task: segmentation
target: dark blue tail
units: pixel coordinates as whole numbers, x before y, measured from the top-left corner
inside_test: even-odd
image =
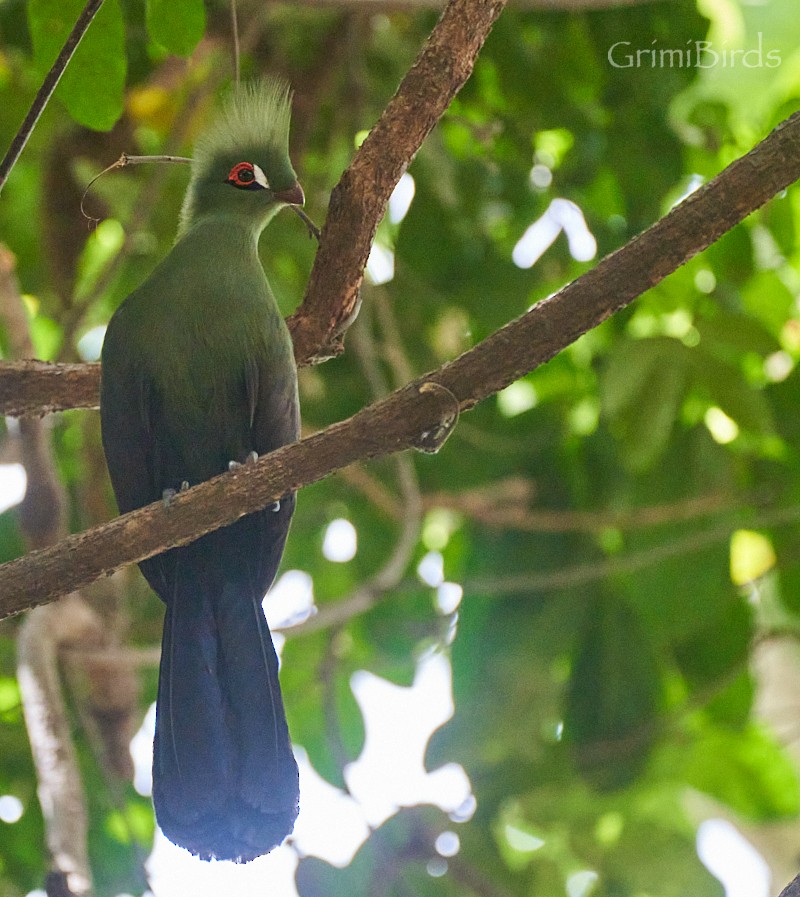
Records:
[[[279,685],[277,659],[261,604],[281,554],[284,539],[265,539],[264,527],[278,533],[283,514],[291,515],[291,508],[251,516],[162,557],[162,572],[170,590],[166,602],[159,684],[153,770],[153,798],[158,822],[168,839],[201,857],[245,861],[268,852],[291,832],[298,812],[299,786]]]

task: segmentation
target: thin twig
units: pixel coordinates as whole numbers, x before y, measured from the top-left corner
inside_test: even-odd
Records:
[[[66,67],[104,0],[88,0],[75,25],[69,35],[63,47],[44,80],[35,98],[31,107],[0,165],[0,193],[10,173],[22,152],[37,122],[53,93]]]
[[[688,497],[649,506],[575,510],[529,507],[534,490],[533,483],[524,479],[513,477],[457,493],[447,492],[428,493],[424,500],[425,509],[435,507],[453,510],[470,518],[487,528],[538,533],[558,533],[577,532],[596,533],[612,528],[631,530],[651,528],[678,523],[734,510],[742,504],[742,496],[738,496],[738,501],[720,492]]]
[[[62,322],[63,329],[62,352],[66,357],[58,360],[68,360],[74,346],[73,336],[79,327],[87,310],[91,308],[99,297],[103,296],[126,261],[135,243],[135,237],[149,221],[154,207],[159,201],[168,169],[162,166],[144,185],[137,198],[132,215],[127,224],[122,245],[99,274],[88,294],[72,298],[71,311]],[[170,148],[178,148],[183,142],[197,106],[209,92],[213,91],[222,76],[220,68],[214,66],[212,76],[190,92],[171,128],[165,148],[167,153],[155,158],[180,161],[186,158],[172,154]],[[131,159],[126,153],[122,156]]]
[[[234,81],[237,87],[240,83],[240,48],[238,22],[237,8],[237,4],[236,0],[230,0],[230,9],[231,17],[233,68]]]
[[[321,236],[321,232],[319,228],[301,207],[294,205],[288,207],[299,216],[306,226],[309,234],[309,238],[315,238],[319,243]]]
[[[90,189],[99,178],[112,171],[133,165],[153,163],[176,163],[191,164],[192,158],[172,155],[131,155],[123,152],[119,158],[100,172],[89,181],[81,198],[80,209],[83,216],[92,223],[96,223],[100,221],[86,212],[84,204]]]

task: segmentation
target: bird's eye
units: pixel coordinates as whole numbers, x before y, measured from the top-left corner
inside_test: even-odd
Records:
[[[261,168],[253,163],[249,162],[239,162],[231,170],[225,182],[237,188],[253,190],[268,188],[268,183],[265,175]]]

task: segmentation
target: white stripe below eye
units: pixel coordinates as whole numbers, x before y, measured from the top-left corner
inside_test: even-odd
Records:
[[[253,170],[256,183],[268,190],[269,184],[265,174],[261,168],[257,164],[253,163]]]

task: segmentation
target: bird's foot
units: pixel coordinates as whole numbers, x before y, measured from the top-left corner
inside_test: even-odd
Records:
[[[244,462],[239,462],[234,460],[228,461],[228,467],[229,471],[235,470],[245,465],[254,463],[258,460],[259,456],[257,452],[251,451],[245,458]]]
[[[185,480],[181,482],[179,490],[170,487],[163,490],[162,493],[162,503],[165,509],[171,505],[172,501],[177,494],[187,491],[190,487],[189,482]]]
[[[228,468],[230,472],[246,465],[254,463],[258,460],[259,456],[257,452],[251,451],[246,457],[244,462],[239,462],[232,460],[228,462]],[[274,512],[279,512],[282,503],[278,500],[267,506],[266,510]]]

